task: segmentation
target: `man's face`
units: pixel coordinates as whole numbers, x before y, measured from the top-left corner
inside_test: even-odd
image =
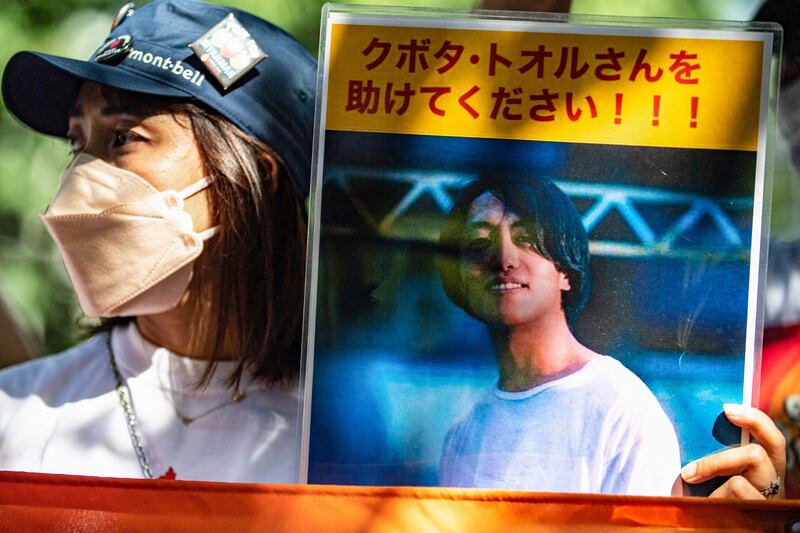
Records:
[[[517,214],[507,209],[504,203],[489,191],[474,200],[469,209],[465,234],[461,245],[462,253],[460,272],[468,304],[474,315],[490,325],[513,327],[531,325],[557,317],[563,317],[562,292],[571,288],[566,275],[558,271],[553,263],[536,252],[533,246],[532,236]]]

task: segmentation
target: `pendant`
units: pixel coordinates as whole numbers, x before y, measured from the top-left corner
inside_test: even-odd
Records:
[[[180,421],[184,426],[188,426],[197,420],[216,411],[228,405],[239,403],[246,398],[246,393],[237,391],[230,400],[227,401],[193,417],[186,416],[179,412],[179,411],[173,403],[173,410]]]

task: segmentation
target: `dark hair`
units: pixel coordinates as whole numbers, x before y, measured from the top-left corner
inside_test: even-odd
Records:
[[[783,47],[781,68],[782,72],[781,86],[785,87],[791,82],[800,78],[800,3],[796,0],[768,0],[763,3],[754,17],[753,21],[772,22],[778,22],[783,28]]]
[[[534,250],[542,256],[553,262],[558,270],[567,276],[571,289],[563,294],[562,304],[568,321],[573,322],[587,302],[591,288],[589,261],[588,237],[579,213],[570,199],[551,180],[544,178],[505,177],[483,176],[468,184],[458,197],[446,220],[440,235],[440,245],[445,252],[436,263],[444,289],[449,298],[468,313],[472,314],[464,292],[459,265],[463,258],[462,247],[470,206],[478,197],[488,192],[500,199],[508,210],[514,212],[529,232]]]
[[[215,340],[212,346],[197,346],[213,357],[198,386],[208,382],[216,366],[216,354],[221,353],[226,339],[233,343],[236,367],[228,379],[229,386],[237,386],[245,373],[264,382],[290,381],[299,375],[300,361],[306,233],[305,210],[292,178],[279,155],[263,143],[242,131],[212,110],[192,102],[174,101],[110,90],[106,97],[133,113],[171,112],[176,120],[188,120],[195,136],[206,174],[211,180],[209,197],[214,224],[220,226],[218,233],[206,243],[206,248],[195,264],[192,288],[200,292],[200,301],[216,302],[216,307],[206,314],[206,323],[197,325],[198,331],[213,331]],[[134,317],[103,319],[91,332],[107,331],[119,324],[130,322]]]

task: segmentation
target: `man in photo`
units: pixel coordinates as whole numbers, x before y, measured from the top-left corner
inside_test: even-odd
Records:
[[[499,375],[495,389],[487,392],[447,433],[440,465],[440,485],[447,486],[513,489],[539,491],[655,495],[670,495],[680,470],[679,446],[673,425],[648,387],[613,357],[594,352],[574,337],[571,327],[589,298],[590,283],[588,238],[579,213],[569,198],[548,178],[480,177],[465,188],[448,216],[439,240],[448,254],[439,263],[439,273],[449,299],[489,327]]]

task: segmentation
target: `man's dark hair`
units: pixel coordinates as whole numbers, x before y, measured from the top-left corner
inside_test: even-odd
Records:
[[[461,308],[472,314],[465,295],[459,265],[463,258],[462,252],[467,221],[471,204],[480,196],[488,192],[502,201],[508,211],[516,214],[531,236],[533,249],[542,256],[553,262],[558,270],[567,276],[571,289],[563,294],[562,305],[569,323],[578,316],[588,300],[591,288],[589,261],[588,237],[579,213],[570,199],[548,178],[540,178],[482,176],[468,184],[458,197],[446,220],[440,235],[440,244],[444,252],[437,264],[441,281],[448,297]]]

